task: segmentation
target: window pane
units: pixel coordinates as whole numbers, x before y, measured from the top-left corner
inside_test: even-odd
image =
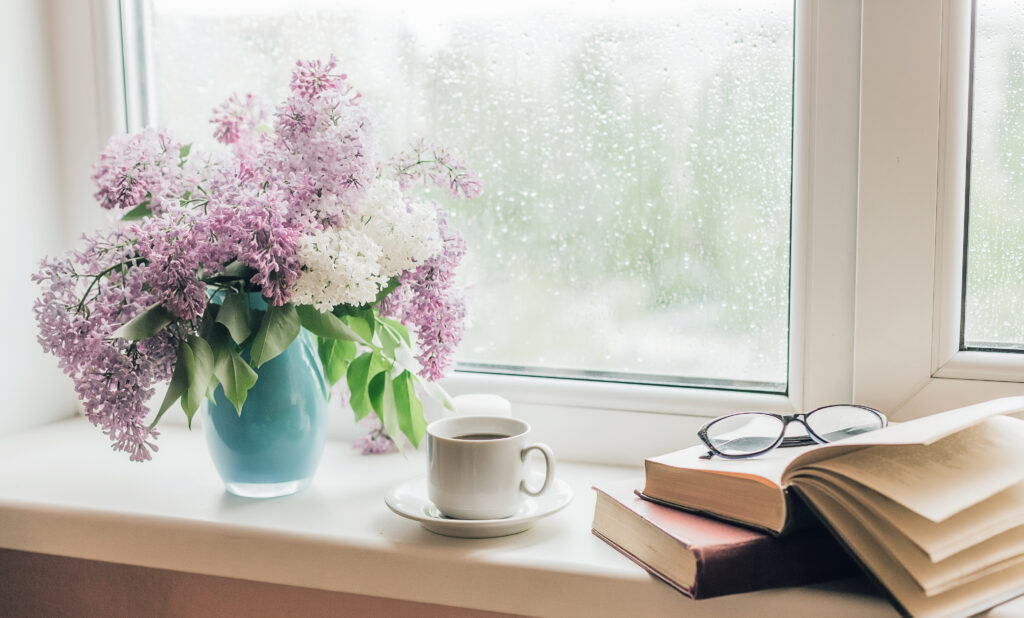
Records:
[[[1024,350],[1024,37],[1024,4],[1008,0],[979,0],[976,8],[970,177],[963,344],[965,348]]]
[[[676,382],[784,390],[787,376],[793,29],[793,2],[755,0],[712,3],[596,0],[563,4],[529,0],[501,3],[442,0],[428,3],[376,2],[236,2],[151,0],[142,3],[148,54],[149,103],[158,123],[183,136],[209,136],[209,110],[232,93],[250,91],[274,101],[283,97],[294,60],[336,54],[351,83],[362,92],[384,150],[397,152],[416,134],[458,150],[484,180],[484,196],[470,202],[447,203],[470,246],[462,273],[469,290],[470,326],[458,355],[463,368],[667,383]]]

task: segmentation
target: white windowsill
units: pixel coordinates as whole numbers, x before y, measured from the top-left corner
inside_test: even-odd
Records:
[[[388,488],[423,473],[422,455],[360,456],[345,442],[329,442],[315,485],[294,496],[258,502],[226,495],[207,454],[203,437],[182,427],[166,426],[160,439],[161,450],[150,464],[134,464],[106,448],[106,438],[82,418],[73,418],[0,438],[0,547],[28,551],[398,599],[531,615],[600,616],[645,615],[731,615],[756,611],[759,616],[808,615],[825,610],[836,616],[894,615],[890,606],[861,578],[808,587],[776,590],[692,602],[659,582],[589,533],[594,501],[590,487],[594,482],[639,476],[640,468],[559,463],[558,476],[573,485],[574,503],[523,534],[495,539],[469,540],[441,537],[391,513],[382,501]]]

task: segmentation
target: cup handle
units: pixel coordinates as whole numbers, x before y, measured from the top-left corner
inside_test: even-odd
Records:
[[[529,496],[538,496],[547,490],[550,486],[554,479],[555,463],[555,459],[550,447],[542,443],[537,443],[525,447],[521,452],[521,460],[525,463],[528,453],[532,450],[538,450],[543,454],[546,466],[546,472],[544,482],[540,489],[536,491],[530,490],[526,485],[525,480],[520,483],[520,489]]]

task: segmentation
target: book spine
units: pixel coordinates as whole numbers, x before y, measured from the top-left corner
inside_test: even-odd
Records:
[[[694,548],[697,571],[692,593],[693,598],[706,598],[762,589],[810,584],[857,574],[857,568],[824,530],[816,528],[794,533],[781,540],[770,537],[765,537],[743,544]]]
[[[858,568],[891,603],[901,616],[910,617],[910,613],[866,565],[857,554],[834,528],[830,522],[825,518],[797,484],[793,484],[791,488],[830,534],[832,538],[848,555]]]

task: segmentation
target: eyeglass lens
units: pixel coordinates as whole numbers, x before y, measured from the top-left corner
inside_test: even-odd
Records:
[[[706,428],[706,435],[711,445],[719,452],[726,455],[740,455],[757,453],[770,447],[778,441],[784,430],[784,423],[779,419],[768,415],[756,413],[742,413],[719,419]]]
[[[828,442],[836,441],[859,434],[877,430],[885,426],[884,420],[878,415],[867,409],[855,406],[843,405],[834,405],[817,409],[807,415],[805,421],[809,428],[819,437]]]

